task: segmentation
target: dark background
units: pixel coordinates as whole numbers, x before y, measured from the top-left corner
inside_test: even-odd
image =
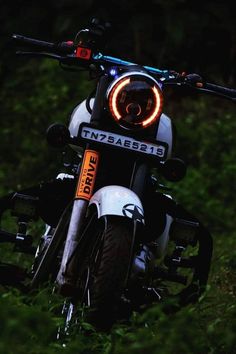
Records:
[[[84,1],[66,0],[31,1],[9,0],[1,1],[0,14],[0,191],[1,195],[54,177],[61,165],[61,153],[47,146],[45,135],[47,127],[53,122],[67,122],[73,109],[93,88],[93,82],[89,81],[86,73],[69,73],[61,70],[58,64],[49,60],[18,58],[9,39],[12,33],[16,33],[48,41],[73,40],[78,30],[87,26],[92,17],[99,17],[112,23],[111,37],[104,54],[114,55],[126,60],[163,69],[199,73],[207,81],[230,87],[236,87],[236,24],[235,20],[236,4],[230,1],[191,1],[183,0],[167,1],[163,0],[149,1],[102,1],[88,0]],[[182,317],[175,318],[174,328],[177,334],[177,339],[173,339],[173,347],[175,341],[185,342],[180,327],[184,325],[189,344],[176,352],[189,353],[235,353],[235,338],[236,328],[234,312],[236,271],[235,256],[235,223],[236,189],[235,185],[236,167],[236,155],[235,140],[236,124],[235,103],[215,97],[169,90],[166,94],[164,111],[171,116],[178,132],[178,137],[175,154],[185,160],[188,165],[188,173],[184,180],[171,186],[175,197],[208,226],[213,235],[215,247],[207,306],[208,310],[201,308],[201,313],[194,312],[183,315],[200,322],[200,327],[185,328],[189,326]],[[151,342],[144,344],[137,325],[133,342],[130,338],[129,349],[135,341],[155,354],[148,346]],[[162,339],[163,353],[174,353],[174,349],[169,349],[164,339],[164,332],[160,332],[160,337],[155,345]],[[113,353],[125,353],[126,343],[121,334],[120,347]],[[194,330],[199,336],[199,346],[194,340]],[[169,325],[168,319],[162,318],[164,326]],[[39,338],[36,333],[30,334],[34,337]],[[21,312],[18,321],[22,321]],[[28,330],[31,326],[25,325]],[[149,338],[146,332],[142,333]]]

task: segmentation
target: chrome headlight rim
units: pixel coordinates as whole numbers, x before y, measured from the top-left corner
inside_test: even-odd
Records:
[[[109,112],[118,125],[126,129],[131,130],[138,130],[147,128],[154,124],[160,117],[162,112],[163,102],[163,95],[161,87],[161,84],[150,75],[146,73],[138,71],[131,71],[125,73],[121,75],[111,82],[106,92],[106,96]],[[155,107],[149,116],[144,119],[144,120],[137,123],[127,123],[120,113],[117,107],[117,98],[122,89],[131,82],[130,81],[135,78],[139,79],[145,83],[150,85],[153,90],[153,96],[155,100]]]

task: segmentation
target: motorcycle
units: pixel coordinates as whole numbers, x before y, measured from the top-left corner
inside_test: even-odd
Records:
[[[29,289],[36,289],[46,282],[51,282],[59,294],[66,299],[63,307],[66,323],[63,330],[67,331],[79,308],[86,308],[86,318],[99,329],[109,329],[120,318],[129,317],[131,313],[168,298],[175,297],[180,307],[197,300],[205,290],[211,263],[212,249],[212,237],[202,224],[175,201],[170,194],[170,190],[160,182],[161,178],[174,182],[180,181],[186,175],[186,165],[181,159],[172,156],[174,133],[172,120],[163,111],[164,90],[166,86],[187,87],[202,92],[218,95],[214,88],[205,89],[200,81],[170,70],[163,70],[130,62],[114,57],[102,54],[101,48],[109,26],[94,19],[88,28],[80,30],[73,42],[50,43],[15,34],[11,37],[17,46],[28,48],[17,52],[22,56],[44,57],[59,61],[63,69],[74,70],[81,68],[87,70],[95,82],[95,88],[89,96],[75,107],[68,126],[56,123],[47,128],[47,140],[50,145],[60,148],[68,146],[75,151],[76,159],[69,167],[68,173],[59,173],[55,179],[1,198],[0,203],[1,213],[10,208],[18,219],[20,228],[16,234],[1,230],[1,242],[13,242],[18,251],[32,254],[34,258],[32,268],[23,275],[20,269],[8,269],[0,279],[7,282],[11,271],[15,274],[14,284],[19,284],[27,277]],[[46,224],[46,230],[36,249],[32,246],[33,238],[27,234],[27,224],[39,216]]]

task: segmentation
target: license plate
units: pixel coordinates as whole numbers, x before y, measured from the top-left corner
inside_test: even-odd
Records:
[[[88,142],[95,142],[97,143],[132,151],[157,157],[161,159],[165,158],[167,150],[166,143],[158,143],[156,144],[135,139],[131,137],[122,135],[112,132],[102,130],[89,126],[85,126],[83,125],[80,129],[79,137]]]

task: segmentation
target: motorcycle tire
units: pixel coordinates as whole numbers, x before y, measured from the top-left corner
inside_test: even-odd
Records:
[[[119,315],[119,307],[121,300],[122,294],[125,288],[130,263],[133,251],[132,249],[133,231],[133,224],[131,220],[116,216],[110,216],[106,218],[103,229],[99,231],[96,237],[95,246],[90,254],[89,261],[84,251],[84,265],[81,259],[83,271],[78,270],[78,287],[82,289],[83,296],[77,301],[89,307],[85,316],[85,320],[93,325],[98,329],[103,330],[109,330]],[[83,280],[87,277],[87,281]],[[87,275],[84,277],[84,272]]]

